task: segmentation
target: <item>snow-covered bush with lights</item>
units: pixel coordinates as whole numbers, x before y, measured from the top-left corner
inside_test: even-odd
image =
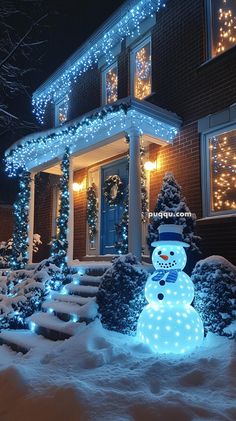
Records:
[[[147,243],[151,251],[151,243],[159,240],[159,236],[158,229],[161,224],[170,224],[183,225],[183,240],[190,244],[190,250],[199,250],[198,244],[199,246],[200,237],[196,235],[196,214],[191,213],[182,194],[182,189],[171,172],[167,172],[164,177],[160,193],[158,195],[156,205],[154,211],[157,215],[154,215],[148,227]],[[175,216],[177,215],[188,214],[191,216]],[[170,216],[172,212],[173,216]]]
[[[131,254],[115,257],[112,265],[101,278],[101,284],[97,296],[97,301],[102,323],[105,328],[126,334],[133,335],[135,334],[138,318],[146,302],[144,295],[144,288],[147,278],[147,272],[143,269],[141,267],[136,257]]]
[[[224,258],[220,256],[211,256],[202,260],[201,260],[196,264],[191,277],[195,287],[195,296],[193,305],[199,313],[204,323],[205,332],[211,332],[223,335],[232,336],[232,331],[229,326],[236,320],[236,267]]]
[[[0,276],[0,328],[22,328],[26,327],[26,318],[35,312],[40,310],[42,304],[50,290],[50,284],[53,276],[61,274],[61,269],[54,265],[50,259],[40,262],[33,270],[22,270],[12,271],[6,276]]]
[[[10,260],[12,257],[13,244],[13,240],[11,237],[9,240],[0,242],[0,268],[6,268],[10,266]],[[39,250],[40,245],[42,244],[41,237],[39,234],[35,233],[33,236],[33,253],[37,253]],[[19,259],[21,258],[20,256]]]

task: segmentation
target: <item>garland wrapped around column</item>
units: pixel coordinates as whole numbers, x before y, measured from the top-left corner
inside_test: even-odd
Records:
[[[14,204],[13,211],[14,225],[13,236],[12,257],[10,261],[10,265],[13,270],[23,269],[28,262],[28,249],[29,243],[28,234],[29,212],[30,190],[30,186],[31,180],[29,172],[22,170],[19,175],[19,187],[17,196],[16,200]]]
[[[97,191],[95,183],[91,183],[93,184],[87,189],[87,218],[88,226],[89,240],[92,245],[95,241],[95,236],[97,232],[97,221],[98,217],[97,198]]]
[[[66,274],[68,270],[67,261],[68,239],[67,240],[68,227],[69,213],[70,209],[69,192],[69,181],[70,159],[70,155],[69,148],[66,148],[61,164],[61,168],[62,174],[60,178],[60,203],[59,216],[57,219],[57,224],[58,234],[57,238],[53,238],[51,249],[51,255],[55,264],[62,269],[62,273]]]
[[[129,213],[129,187],[127,187],[124,202],[124,209],[120,223],[115,226],[118,239],[114,246],[119,254],[128,254],[128,235]],[[148,198],[146,184],[146,180],[147,180],[143,162],[143,158],[145,150],[142,144],[140,146],[140,153],[141,185],[141,219],[144,224],[147,220],[148,204]],[[125,141],[129,146],[130,139],[127,134]],[[129,150],[127,155],[128,163],[129,167]]]

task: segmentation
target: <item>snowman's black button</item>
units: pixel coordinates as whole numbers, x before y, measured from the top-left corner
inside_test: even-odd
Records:
[[[162,280],[158,283],[162,286],[166,285],[165,284],[165,281],[163,280]]]
[[[159,296],[157,296],[159,300],[163,300],[164,296],[161,292],[160,294],[157,295]]]

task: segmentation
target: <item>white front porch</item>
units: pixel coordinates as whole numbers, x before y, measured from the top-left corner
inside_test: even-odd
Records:
[[[162,145],[170,144],[178,132],[181,121],[176,115],[144,101],[140,101],[129,98],[114,103],[114,108],[107,106],[96,110],[76,120],[69,122],[58,128],[28,136],[13,146],[14,150],[11,156],[13,158],[11,164],[23,166],[32,173],[32,178],[39,172],[49,172],[53,174],[60,174],[60,163],[65,147],[70,147],[70,177],[69,186],[70,208],[68,227],[68,262],[72,264],[74,253],[74,195],[77,193],[73,191],[74,173],[79,170],[87,168],[88,172],[83,188],[87,188],[93,181],[97,185],[99,194],[98,199],[99,213],[97,230],[98,234],[92,249],[86,239],[86,255],[101,255],[101,194],[102,190],[101,171],[105,161],[111,161],[127,154],[128,147],[124,140],[127,135],[129,139],[129,172],[128,177],[129,195],[128,199],[129,207],[129,223],[128,250],[140,259],[146,230],[141,221],[141,191],[140,168],[140,141],[145,146],[151,143]],[[31,182],[31,190],[29,220],[29,260],[32,261],[32,251],[34,224],[34,182]]]

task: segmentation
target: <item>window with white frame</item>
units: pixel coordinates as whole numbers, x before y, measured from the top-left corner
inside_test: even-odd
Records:
[[[110,104],[118,100],[118,68],[117,63],[113,63],[112,65],[107,68],[103,71],[103,85],[102,89],[103,93],[103,103],[106,104]]]
[[[214,57],[219,55],[236,45],[236,0],[207,0],[209,21],[208,25],[209,39],[209,56]]]
[[[55,126],[61,125],[67,121],[68,117],[68,97],[66,96],[61,100],[56,103],[55,108]]]
[[[208,135],[206,138],[206,148],[207,146],[206,156],[208,156],[208,170],[206,174],[208,178],[207,182],[208,186],[208,204],[209,214],[220,213],[231,213],[236,211],[236,128],[235,126],[231,129],[218,131],[214,134]]]
[[[135,97],[139,99],[143,99],[150,95],[152,91],[152,78],[151,69],[152,65],[151,50],[151,39],[152,38],[148,37],[141,43],[132,50],[131,55],[131,77],[132,93]]]

